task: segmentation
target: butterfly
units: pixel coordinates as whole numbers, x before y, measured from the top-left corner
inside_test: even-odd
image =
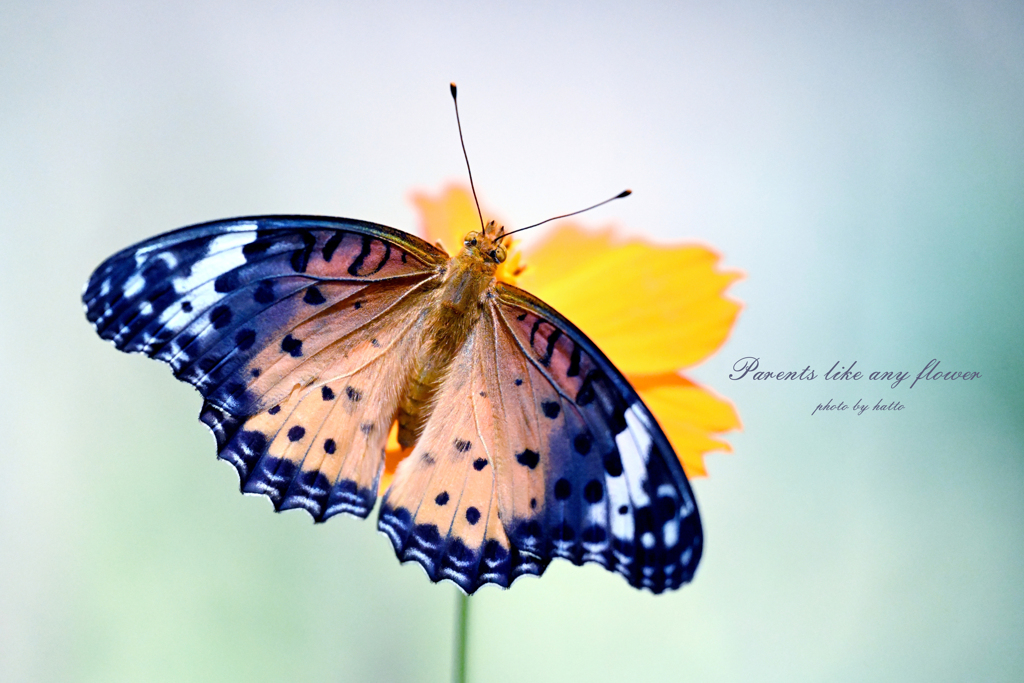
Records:
[[[397,420],[400,443],[413,451],[399,466],[380,506],[378,528],[390,538],[400,560],[420,563],[434,582],[447,578],[469,593],[490,582],[507,588],[518,575],[541,575],[553,557],[597,563],[624,576],[631,585],[658,593],[690,581],[701,557],[703,540],[698,510],[686,476],[661,428],[625,378],[580,330],[541,300],[493,277],[506,255],[502,233],[493,222],[469,234],[455,257],[411,234],[360,220],[304,216],[255,216],[216,221],[169,232],[123,250],[106,260],[91,276],[83,296],[87,318],[101,336],[123,351],[141,353],[168,363],[177,377],[199,389],[205,400],[200,417],[216,436],[218,456],[237,468],[242,492],[267,495],[278,511],[302,507],[319,523],[340,512],[365,519],[375,505],[389,430]]]

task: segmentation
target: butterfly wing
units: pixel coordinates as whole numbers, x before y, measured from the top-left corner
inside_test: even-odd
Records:
[[[495,308],[501,413],[512,416],[505,442],[506,456],[498,458],[499,466],[512,470],[499,489],[499,505],[512,543],[524,553],[540,557],[563,557],[575,563],[595,562],[623,575],[631,585],[658,592],[676,588],[692,579],[703,550],[702,530],[696,502],[680,463],[658,423],[625,378],[581,331],[542,301],[520,289],[498,283]],[[503,354],[515,355],[518,367],[500,362]]]
[[[486,308],[479,323],[455,358],[436,396],[433,412],[411,454],[398,465],[393,481],[381,505],[378,528],[390,537],[400,561],[417,561],[433,581],[450,579],[470,594],[486,582],[508,587],[520,574],[541,574],[549,562],[542,556],[522,554],[509,540],[505,521],[499,513],[495,466],[497,431],[504,417],[495,411],[487,393],[494,384],[493,315]]]
[[[420,562],[434,581],[449,577],[469,593],[488,581],[507,586],[518,574],[541,574],[552,557],[564,557],[576,564],[595,562],[626,577],[630,584],[657,592],[678,587],[692,578],[702,552],[702,532],[696,503],[682,468],[662,431],[629,383],[585,335],[540,300],[517,288],[499,283],[472,336],[460,353],[438,395],[436,407],[412,456],[400,465],[382,507],[379,526],[391,538],[400,559]]]
[[[380,225],[347,219],[292,216],[263,216],[206,223],[158,236],[112,256],[93,273],[83,296],[87,317],[100,335],[125,352],[139,352],[168,363],[178,378],[195,386],[206,400],[201,417],[217,437],[219,456],[237,467],[243,491],[268,495],[278,509],[303,506],[319,521],[342,511],[365,517],[374,503],[387,433],[410,369],[422,297],[437,279],[437,268],[448,260],[444,253],[416,237]]]

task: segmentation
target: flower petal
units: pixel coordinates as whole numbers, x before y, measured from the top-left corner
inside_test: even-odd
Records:
[[[741,428],[739,417],[731,403],[689,380],[674,373],[666,373],[660,375],[632,376],[628,378],[661,426],[677,454],[689,478],[706,475],[703,459],[705,453],[717,450],[731,452],[730,445],[713,437],[719,433]]]
[[[736,271],[717,271],[718,254],[700,246],[656,246],[637,239],[615,243],[610,230],[592,233],[564,224],[539,246],[525,255],[527,267],[518,284],[566,315],[603,350],[625,374],[651,374],[673,372],[703,360],[725,342],[741,305],[723,296],[725,289],[742,275]]]
[[[412,447],[403,449],[399,443],[397,438],[398,432],[398,422],[397,419],[393,422],[385,449],[385,458],[384,469],[381,475],[378,491],[382,494],[390,485],[399,462],[409,455],[412,451]]]

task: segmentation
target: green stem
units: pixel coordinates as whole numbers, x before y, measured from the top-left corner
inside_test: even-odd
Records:
[[[458,590],[457,605],[457,626],[455,648],[454,654],[455,658],[453,671],[455,683],[466,683],[467,679],[468,626],[469,604],[469,596]]]

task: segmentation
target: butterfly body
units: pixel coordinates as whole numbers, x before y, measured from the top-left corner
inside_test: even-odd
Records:
[[[267,495],[277,510],[302,507],[318,522],[342,512],[366,518],[376,502],[389,430],[397,420],[400,444],[412,451],[398,466],[380,507],[379,528],[390,538],[400,559],[419,563],[434,581],[448,578],[470,593],[487,582],[507,586],[520,574],[541,574],[553,557],[597,563],[656,593],[691,580],[704,547],[699,515],[688,481],[664,433],[626,379],[582,332],[539,299],[495,277],[506,253],[494,225],[470,234],[454,257],[414,236],[376,224],[348,219],[300,216],[259,216],[211,222],[161,235],[117,253],[95,270],[83,294],[87,317],[100,335],[125,351],[142,353],[169,363],[177,377],[195,386],[206,399],[200,416],[217,438],[218,456],[236,467],[243,492]]]
[[[497,250],[495,244],[486,236],[475,234],[466,238],[464,247],[439,270],[439,285],[431,292],[423,312],[421,339],[417,345],[420,350],[408,391],[401,404],[398,419],[398,441],[404,447],[410,447],[416,442],[429,416],[433,398],[452,361],[478,323],[487,295],[493,296],[494,276],[498,261],[488,256],[488,252]],[[495,226],[492,222],[486,227],[493,232]]]

